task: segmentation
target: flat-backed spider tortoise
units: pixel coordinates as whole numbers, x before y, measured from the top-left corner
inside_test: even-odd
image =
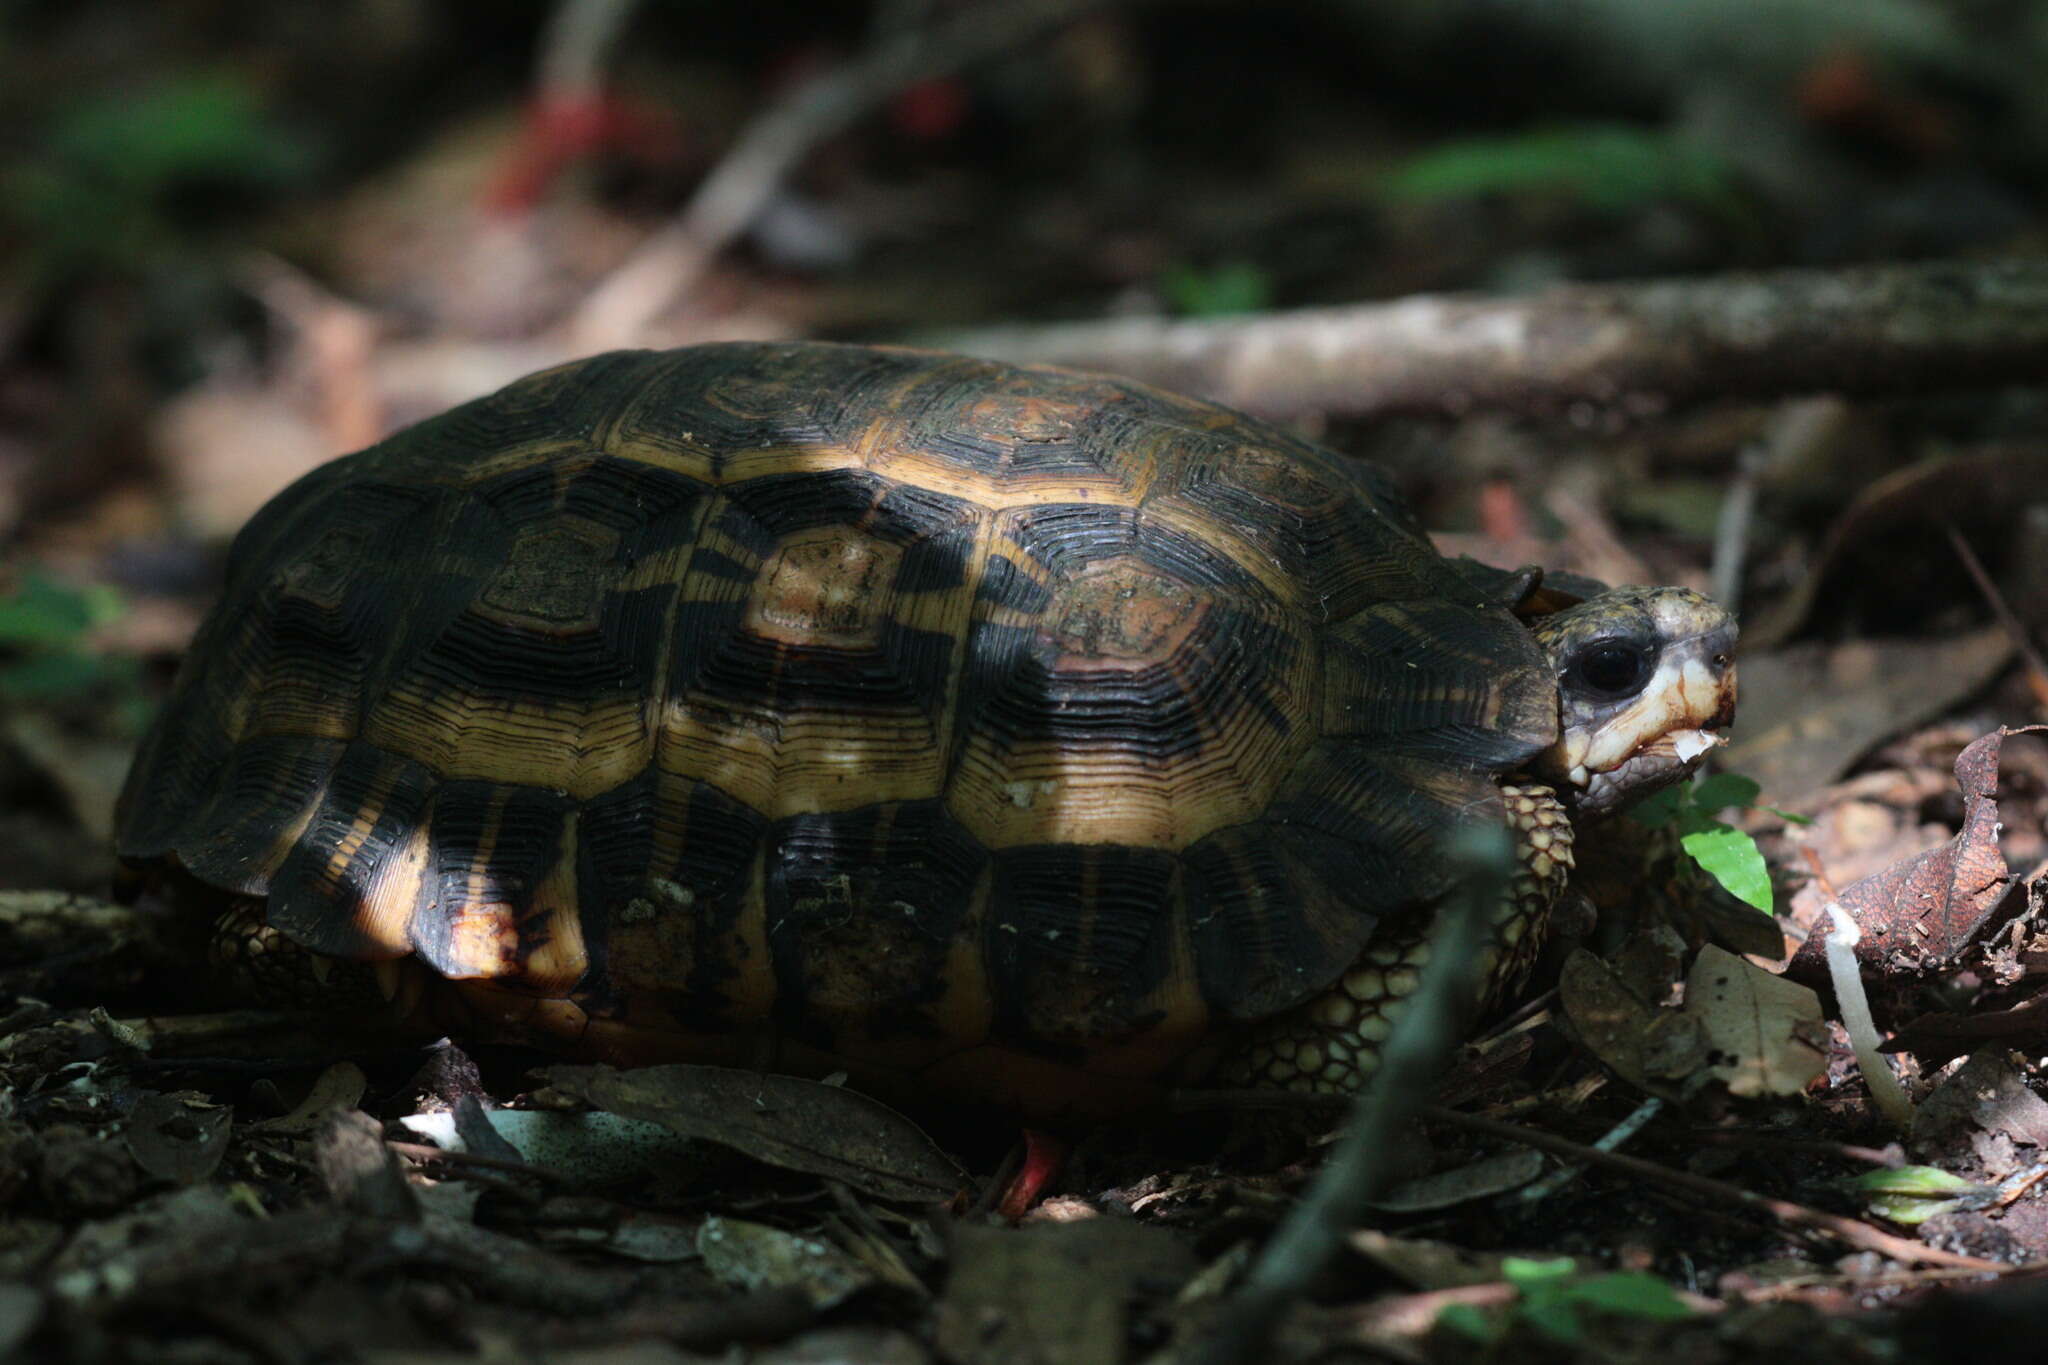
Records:
[[[1457,884],[1443,844],[1461,822],[1502,822],[1518,834],[1520,869],[1500,914],[1490,979],[1497,995],[1528,965],[1571,862],[1571,822],[1687,772],[1733,713],[1735,625],[1719,606],[1686,589],[1620,589],[1566,607],[1539,579],[1440,557],[1382,472],[1239,413],[1110,378],[897,349],[791,342],[609,354],[547,370],[317,469],[266,505],[234,542],[226,584],[136,762],[119,810],[118,852],[145,880],[212,924],[213,951],[268,997],[375,990],[413,1028],[543,1042],[614,1060],[688,1059],[813,1073],[842,1068],[884,1091],[986,1100],[1040,1116],[1126,1107],[1181,1080],[1339,1090],[1357,1087],[1430,945],[1432,919]]]

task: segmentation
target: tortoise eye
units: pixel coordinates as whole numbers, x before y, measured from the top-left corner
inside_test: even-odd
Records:
[[[1618,698],[1635,694],[1647,679],[1651,670],[1651,654],[1647,649],[1631,643],[1611,641],[1593,646],[1575,660],[1568,671],[1567,681],[1585,692],[1604,698]]]

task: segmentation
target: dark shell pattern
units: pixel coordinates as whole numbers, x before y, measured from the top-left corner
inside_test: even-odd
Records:
[[[234,543],[225,595],[206,623],[122,798],[119,852],[267,902],[270,924],[315,953],[362,961],[417,960],[500,1001],[502,1019],[551,1010],[553,1031],[669,1035],[707,1058],[769,1062],[784,1046],[938,1078],[1014,1056],[1135,1078],[1165,1070],[1220,1023],[1268,1017],[1331,984],[1383,923],[1423,912],[1448,889],[1439,840],[1458,818],[1500,818],[1496,779],[1555,738],[1554,689],[1527,631],[1435,553],[1381,473],[1242,414],[1106,378],[894,349],[790,343],[610,354],[543,372],[315,471],[266,506]]]

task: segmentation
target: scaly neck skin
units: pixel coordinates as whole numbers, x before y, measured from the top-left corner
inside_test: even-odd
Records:
[[[1733,616],[1710,599],[1684,588],[1617,588],[1533,623],[1533,632],[1549,658],[1560,687],[1560,739],[1532,766],[1581,814],[1606,814],[1690,774],[1709,751],[1724,741],[1719,731],[1732,720],[1736,694],[1734,652],[1737,630]]]

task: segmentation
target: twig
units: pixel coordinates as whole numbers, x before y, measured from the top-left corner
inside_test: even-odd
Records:
[[[535,84],[542,101],[571,101],[595,99],[603,93],[605,60],[640,0],[560,0],[548,19],[542,32]]]
[[[1664,1100],[1652,1095],[1593,1144],[1595,1150],[1612,1151],[1633,1138],[1663,1109]],[[1517,1200],[1525,1206],[1540,1202],[1578,1179],[1583,1169],[1573,1164],[1565,1164],[1518,1192]]]
[[[1762,447],[1751,445],[1740,453],[1717,518],[1711,567],[1713,596],[1731,613],[1739,610],[1743,575],[1761,476],[1768,463],[1768,455]]]
[[[600,349],[638,342],[653,319],[694,285],[718,254],[745,232],[809,149],[877,109],[904,86],[942,76],[1007,52],[1106,4],[1109,0],[1001,0],[972,6],[955,20],[934,28],[889,33],[856,60],[802,86],[752,120],[678,217],[652,234],[581,302],[566,323],[579,349]]]
[[[2006,1274],[2017,1267],[1953,1253],[1883,1232],[1867,1224],[1788,1201],[1770,1198],[1737,1186],[1616,1152],[1607,1152],[1548,1133],[1428,1104],[1420,1110],[1427,1119],[1533,1147],[1574,1162],[1603,1166],[1722,1206],[1734,1204],[1787,1224],[1826,1233],[1851,1246],[1903,1262],[1936,1265],[1991,1274]]]
[[[1422,296],[1399,301],[1206,320],[1141,319],[932,333],[918,342],[997,359],[1106,370],[1269,415],[1459,413],[1478,408],[1551,414],[1584,403],[1650,412],[1695,398],[1829,391],[1873,392],[2037,382],[2048,360],[2048,259],[1796,271],[1616,285],[1569,285],[1522,297]]]
[[[2034,645],[2029,630],[2017,617],[1969,544],[1953,523],[1945,522],[1944,528],[1960,560],[2027,666],[2027,682],[2037,704],[2048,708],[2048,665]]]
[[[1863,1163],[1885,1169],[1896,1169],[1905,1163],[1904,1153],[1895,1145],[1889,1148],[1878,1148],[1826,1139],[1790,1137],[1779,1131],[1753,1131],[1733,1129],[1695,1128],[1688,1133],[1690,1140],[1706,1145],[1730,1146],[1767,1150],[1775,1154],[1805,1153],[1846,1161]]]
[[[1244,1285],[1219,1316],[1212,1331],[1188,1355],[1189,1365],[1236,1365],[1257,1355],[1278,1319],[1340,1247],[1345,1236],[1390,1176],[1401,1129],[1420,1111],[1442,1067],[1460,1041],[1460,1027],[1478,993],[1477,968],[1512,865],[1504,830],[1492,828],[1465,831],[1452,848],[1465,873],[1464,886],[1435,925],[1432,953],[1385,1046],[1378,1069],[1359,1096],[1325,1167],[1255,1262]]]

